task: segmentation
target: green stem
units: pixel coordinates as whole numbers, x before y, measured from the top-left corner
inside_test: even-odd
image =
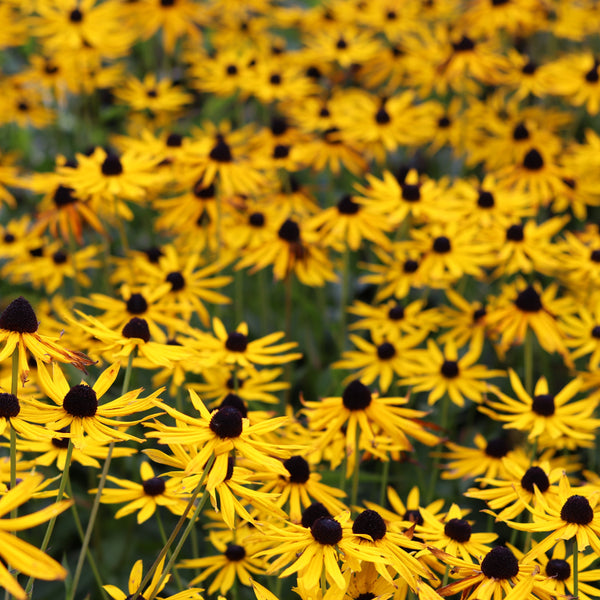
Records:
[[[350,249],[346,246],[343,253],[342,272],[342,279],[340,305],[340,330],[338,343],[340,352],[342,352],[346,345],[347,321],[347,304],[349,300],[350,262]]]
[[[321,575],[321,585],[322,597],[325,597],[327,589],[327,588],[326,568],[323,564]]]
[[[74,600],[90,541],[96,521],[103,489],[105,485],[115,445],[114,441],[109,444],[106,458],[103,467],[97,491],[94,500],[78,559],[72,585],[70,596],[70,600]],[[131,377],[133,357],[135,353],[135,349],[129,356],[121,396],[128,392]]]
[[[533,392],[533,332],[529,329],[528,329],[525,336],[524,349],[524,358],[525,380],[525,389],[528,395],[531,396]]]
[[[579,585],[578,576],[578,545],[576,535],[573,539],[573,598],[576,599],[578,598]]]
[[[156,512],[158,526],[162,542],[165,546],[167,542],[167,538],[162,519],[158,506]],[[179,590],[183,590],[184,588],[179,574],[176,568],[173,571],[176,582]],[[167,555],[170,559],[172,553],[169,549]]]
[[[73,233],[71,224],[69,223],[68,229],[69,233],[68,237],[69,251],[71,263],[73,270],[74,274],[73,279],[73,287],[74,295],[77,299],[80,296],[81,292],[79,284],[77,277],[78,273],[76,261],[76,255],[77,247],[75,237]]]
[[[140,584],[137,590],[128,600],[137,600],[147,584],[149,583],[163,558],[179,533],[200,491],[202,485],[215,460],[215,456],[211,456],[204,470],[196,488],[177,524],[152,566]],[[202,496],[172,555],[151,595],[150,594],[145,600],[153,600],[161,585],[169,573],[184,543],[195,523],[209,495],[205,488]]]
[[[10,489],[14,489],[16,486],[17,458],[16,441],[16,432],[11,424],[10,429]],[[12,396],[17,397],[19,372],[19,348],[18,343],[13,352],[12,357],[11,391]],[[15,507],[11,512],[11,518],[16,518],[18,514],[18,509]]]
[[[432,502],[438,477],[439,465],[441,457],[440,457],[438,452],[434,458],[426,498],[426,503]],[[450,431],[449,414],[450,397],[446,392],[440,401],[442,403],[440,420],[439,425],[442,427],[443,431]]]
[[[445,570],[443,578],[442,587],[446,586],[448,582],[450,569],[450,565],[448,563],[445,568]]]
[[[351,509],[356,506],[358,494],[359,474],[360,470],[359,451],[359,442],[360,430],[357,425],[356,431],[354,447],[354,466],[352,483],[351,500]]]

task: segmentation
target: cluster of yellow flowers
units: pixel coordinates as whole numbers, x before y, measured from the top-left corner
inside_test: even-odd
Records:
[[[600,597],[600,486],[599,441],[600,353],[600,76],[597,54],[600,5],[593,0],[325,0],[319,3],[266,0],[4,0],[0,5],[0,417],[0,586],[20,600],[57,597],[51,581],[66,579],[67,598],[200,600],[217,594],[237,600],[441,600],[536,600]],[[130,523],[129,532],[99,520],[103,513]],[[20,538],[18,533],[47,522],[45,535]]]

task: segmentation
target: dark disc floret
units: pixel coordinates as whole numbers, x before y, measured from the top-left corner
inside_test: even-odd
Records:
[[[178,291],[182,290],[185,286],[185,279],[182,274],[178,271],[174,271],[169,273],[166,277],[166,281],[171,284],[171,291]]]
[[[63,251],[61,250],[57,250],[57,251],[53,253],[52,258],[53,262],[57,265],[64,264],[66,263],[68,258],[67,254]]]
[[[519,242],[524,240],[524,234],[523,225],[513,224],[506,231],[506,240],[510,241]]]
[[[20,412],[20,406],[18,398],[14,395],[10,393],[0,393],[0,418],[9,418],[18,416]]]
[[[377,346],[377,354],[379,359],[384,360],[388,360],[395,356],[396,352],[395,348],[390,342],[385,342]]]
[[[278,73],[272,73],[269,80],[272,85],[280,85],[282,82],[282,78],[280,74]]]
[[[451,251],[451,243],[449,239],[445,236],[440,236],[434,239],[433,246],[433,251],[439,254],[443,254],[447,253]]]
[[[488,441],[485,451],[485,454],[491,457],[496,458],[501,458],[507,455],[510,450],[512,449],[506,437],[501,436],[501,437],[494,438]]]
[[[238,352],[242,353],[247,349],[248,343],[248,339],[246,335],[240,332],[235,331],[228,334],[228,337],[225,343],[225,347],[232,352]]]
[[[418,270],[419,264],[416,260],[411,259],[407,259],[403,264],[403,269],[404,273],[414,273]]]
[[[491,192],[484,190],[479,190],[477,205],[481,208],[492,208],[495,204],[495,200],[494,196]]]
[[[254,212],[249,215],[248,220],[249,225],[255,228],[260,228],[264,226],[265,222],[265,215],[261,212]]]
[[[145,249],[143,251],[147,258],[149,262],[153,264],[158,264],[159,260],[164,254],[160,248],[156,246],[152,246]]]
[[[388,124],[391,120],[390,114],[386,111],[385,107],[382,106],[376,113],[375,117],[375,121],[380,125]]]
[[[69,20],[73,23],[79,23],[83,21],[84,16],[80,9],[76,8],[70,12],[69,16]]]
[[[300,229],[297,223],[290,219],[286,219],[279,229],[278,233],[278,237],[290,243],[297,243],[300,239]]]
[[[116,176],[122,174],[123,168],[120,158],[116,154],[109,153],[104,160],[101,166],[101,171],[103,175],[108,176]]]
[[[484,317],[486,316],[486,310],[484,307],[480,307],[482,308],[476,309],[473,313],[473,322],[476,323]]]
[[[350,215],[358,213],[360,209],[360,205],[352,200],[352,195],[346,194],[340,199],[337,204],[337,208],[340,214]]]
[[[353,599],[356,600],[372,600],[376,597],[374,593],[369,592],[365,592],[360,594]]]
[[[51,441],[52,445],[56,448],[61,449],[67,449],[69,444],[69,438],[52,438]]]
[[[457,361],[449,360],[445,360],[442,365],[440,370],[442,375],[446,378],[451,379],[456,378],[459,374],[459,367]]]
[[[149,496],[156,496],[160,495],[164,493],[166,488],[165,483],[163,479],[159,477],[153,477],[143,481],[142,485],[145,494]]]
[[[229,406],[234,408],[239,411],[243,418],[247,417],[248,411],[243,399],[238,395],[234,393],[228,393],[222,401],[219,407]]]
[[[246,552],[243,546],[236,544],[232,543],[228,544],[224,554],[227,559],[232,562],[238,562],[242,560],[246,557]]]
[[[535,171],[543,168],[544,164],[543,158],[537,149],[533,148],[526,154],[523,161],[523,165],[526,169]]]
[[[519,293],[515,302],[516,306],[521,310],[525,312],[539,312],[542,308],[542,304],[540,296],[536,290],[532,286],[528,286],[526,289]]]
[[[38,328],[38,322],[34,311],[31,305],[24,297],[20,296],[9,304],[0,316],[0,329],[21,333],[35,333]]]
[[[273,150],[273,159],[283,159],[288,157],[290,152],[291,146],[283,144],[277,144]]]
[[[9,244],[11,244],[15,242],[16,238],[12,233],[8,232],[6,232],[3,237],[3,239],[4,243]]]
[[[571,574],[571,569],[570,565],[566,560],[560,559],[551,559],[547,562],[545,571],[547,576],[559,581],[563,581],[568,579]]]
[[[373,510],[367,509],[358,515],[353,523],[352,530],[354,534],[362,534],[369,535],[375,541],[383,538],[387,532],[387,528],[385,522],[379,513]]]
[[[202,178],[194,184],[193,189],[193,193],[196,198],[203,200],[211,200],[215,198],[216,190],[214,185],[212,182],[209,186],[205,186],[202,181]]]
[[[532,466],[526,471],[521,479],[521,487],[531,493],[534,493],[534,484],[543,494],[550,487],[550,483],[546,473],[545,473],[543,469],[537,466]]]
[[[471,51],[475,48],[475,44],[473,40],[467,36],[463,35],[459,41],[451,44],[455,52],[462,52]]]
[[[358,380],[354,380],[347,385],[342,395],[343,405],[349,410],[365,410],[371,403],[372,398],[371,393],[367,386]]]
[[[331,517],[320,517],[314,521],[310,528],[314,539],[319,543],[323,545],[328,545],[332,546],[338,543],[342,539],[343,533],[340,523]]]
[[[165,143],[167,147],[181,147],[182,145],[183,139],[182,135],[175,133],[171,132],[168,136]]]
[[[401,183],[402,199],[408,202],[417,202],[421,199],[420,188],[419,184],[413,184]]]
[[[122,336],[130,339],[135,338],[141,339],[147,343],[150,339],[150,333],[147,320],[136,317],[131,318],[123,328],[121,332]]]
[[[452,518],[444,525],[444,534],[456,542],[463,543],[468,542],[471,536],[472,530],[470,523],[467,520],[459,518]]]
[[[145,313],[148,309],[148,304],[144,296],[140,293],[132,293],[130,297],[126,303],[126,308],[129,313],[135,315],[141,314]]]
[[[303,527],[307,528],[311,528],[317,519],[324,518],[331,518],[331,515],[327,509],[323,504],[319,502],[315,502],[309,506],[303,511],[301,519],[301,523]]]
[[[285,460],[283,464],[289,473],[289,482],[294,483],[306,483],[310,477],[310,467],[307,461],[302,456],[295,455]]]
[[[519,571],[519,567],[517,559],[510,549],[504,546],[499,546],[494,548],[486,555],[481,564],[481,569],[484,575],[490,579],[509,579],[516,576]]]
[[[217,162],[226,163],[232,162],[233,159],[230,147],[225,140],[222,135],[218,134],[216,138],[216,142],[209,154],[209,157],[213,160]]]
[[[77,199],[74,195],[74,189],[66,186],[59,185],[56,189],[53,195],[53,200],[55,205],[60,208],[77,202]]]
[[[591,336],[596,339],[600,339],[600,325],[595,325],[592,330],[591,332]]]
[[[594,516],[593,510],[587,498],[580,495],[571,495],[562,506],[560,516],[563,521],[581,525],[587,525],[593,520]]]
[[[95,390],[90,386],[83,384],[79,384],[72,387],[65,396],[62,404],[65,411],[71,415],[77,417],[92,417],[96,414],[98,406],[97,396]]]
[[[239,437],[243,430],[243,418],[240,412],[235,408],[231,406],[223,406],[218,409],[211,418],[209,426],[212,431],[221,439],[226,439]]]
[[[410,522],[419,525],[424,525],[424,520],[419,510],[420,509],[408,509],[405,513],[403,519]]]
[[[520,122],[516,126],[513,131],[513,139],[516,141],[527,139],[530,137],[529,131],[528,130],[524,123]]]
[[[402,320],[405,314],[404,308],[399,304],[394,305],[396,306],[391,307],[388,311],[388,318],[395,321]]]
[[[541,416],[552,416],[555,412],[555,403],[554,396],[550,394],[541,394],[533,397],[532,406],[532,411]]]

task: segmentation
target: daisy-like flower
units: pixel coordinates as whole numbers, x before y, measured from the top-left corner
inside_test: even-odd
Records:
[[[495,420],[504,422],[503,427],[528,432],[528,440],[533,441],[543,436],[546,443],[560,444],[561,439],[575,440],[579,443],[589,443],[595,439],[595,431],[600,425],[600,420],[592,418],[597,403],[590,398],[576,401],[571,401],[580,389],[583,381],[578,377],[574,378],[561,390],[555,394],[549,393],[548,382],[544,376],[540,377],[536,383],[533,396],[527,393],[516,373],[509,368],[509,376],[516,400],[494,387],[490,387],[490,392],[497,397],[498,401],[487,398],[485,406],[480,406],[479,410]]]
[[[146,425],[156,429],[147,433],[147,437],[157,438],[159,443],[168,444],[181,444],[198,445],[199,451],[188,463],[185,470],[187,475],[201,472],[211,456],[215,456],[215,462],[211,472],[214,478],[223,481],[228,471],[228,458],[230,451],[235,449],[237,453],[275,472],[285,476],[287,471],[280,461],[273,456],[288,458],[291,452],[283,447],[263,441],[264,435],[277,429],[286,421],[287,417],[273,418],[263,422],[251,425],[247,418],[242,417],[240,411],[232,406],[223,406],[211,413],[194,391],[190,390],[191,401],[199,416],[192,417],[182,413],[161,402],[156,402],[157,406],[164,410],[178,422],[178,426],[167,426],[157,422]]]
[[[284,527],[270,526],[263,536],[264,542],[270,546],[266,549],[259,551],[256,556],[273,557],[279,555],[271,564],[267,572],[274,573],[289,564],[278,576],[285,577],[297,572],[299,582],[309,590],[314,590],[318,585],[324,569],[327,582],[332,586],[342,590],[346,590],[346,581],[339,566],[340,552],[343,553],[345,564],[354,566],[354,570],[358,570],[358,559],[351,559],[348,550],[349,533],[344,528],[350,516],[348,511],[332,517],[322,505],[314,504],[305,510],[302,516],[302,524],[287,523]],[[385,563],[379,552],[369,547],[364,547],[361,558],[366,561]]]
[[[401,406],[408,402],[407,398],[398,397],[388,398],[380,398],[378,394],[372,393],[367,386],[358,380],[354,380],[346,386],[341,397],[328,397],[315,402],[305,401],[303,413],[307,416],[310,429],[319,433],[314,446],[321,448],[327,446],[339,432],[345,429],[346,449],[353,451],[355,444],[357,429],[367,435],[369,440],[375,440],[376,432],[381,431],[399,445],[401,449],[409,451],[413,448],[408,436],[412,437],[424,444],[432,446],[439,442],[439,438],[426,429],[427,424],[421,420],[427,413]]]
[[[559,352],[565,361],[569,361],[568,352],[555,315],[564,314],[572,311],[573,300],[566,298],[557,298],[558,284],[550,284],[544,291],[538,284],[526,285],[524,281],[520,280],[515,283],[504,286],[500,295],[491,302],[485,319],[491,331],[498,335],[497,348],[502,355],[513,345],[519,345],[523,343],[528,330],[532,330],[542,348],[550,353]]]
[[[315,502],[321,502],[331,514],[338,514],[347,508],[340,499],[347,495],[341,490],[321,483],[321,475],[312,470],[308,461],[300,455],[293,455],[282,462],[289,474],[285,477],[275,474],[261,475],[256,476],[263,484],[259,491],[266,492],[273,492],[279,495],[275,503],[281,507],[287,507],[290,520],[295,523],[299,523],[302,518],[302,511]]]
[[[0,352],[0,363],[8,357],[18,348],[18,360],[20,376],[23,382],[28,378],[29,370],[27,350],[33,355],[38,362],[49,362],[53,360],[65,363],[70,363],[83,371],[87,365],[93,364],[93,361],[83,354],[62,348],[54,339],[38,333],[38,321],[31,304],[22,296],[11,302],[0,315],[0,344],[4,345]]]
[[[26,400],[19,400],[19,398],[11,393],[0,392],[0,435],[4,435],[11,427],[21,436],[33,439],[38,439],[46,437],[51,437],[51,432],[30,422],[32,420],[35,422],[36,411],[28,405]]]
[[[380,335],[375,335],[372,343],[356,335],[350,335],[349,338],[358,349],[344,352],[341,359],[332,364],[332,368],[353,370],[353,374],[347,377],[345,382],[354,379],[358,376],[367,386],[378,380],[381,391],[385,394],[396,377],[401,377],[407,373],[412,373],[414,364],[412,360],[412,353],[407,357],[408,351],[413,349],[429,335],[427,330],[409,332],[393,342]]]
[[[523,450],[518,449],[514,450],[506,435],[486,440],[483,435],[477,433],[474,439],[475,448],[464,447],[452,442],[446,442],[446,446],[451,451],[441,454],[443,458],[448,459],[447,463],[443,466],[444,470],[441,475],[442,479],[473,478],[482,475],[489,478],[508,477],[509,473],[502,459],[507,456],[523,465],[529,465],[529,459]]]
[[[576,314],[571,314],[561,315],[559,326],[566,336],[565,343],[571,350],[570,358],[574,360],[590,354],[587,366],[588,371],[596,371],[600,363],[600,308],[597,303],[596,296],[590,296],[590,309],[583,305],[579,306]]]
[[[373,562],[378,573],[391,583],[392,579],[389,568],[398,573],[400,577],[411,589],[416,590],[417,584],[417,577],[429,578],[433,577],[424,566],[411,554],[405,549],[418,550],[424,548],[420,542],[414,541],[402,533],[389,530],[383,518],[376,510],[366,509],[357,516],[352,525],[347,548],[348,555],[368,563]],[[384,562],[371,560],[363,554],[366,549],[378,551]]]
[[[189,332],[193,337],[197,339],[202,348],[210,352],[215,362],[220,364],[237,365],[243,368],[251,368],[254,364],[265,365],[284,364],[302,358],[300,353],[288,351],[298,346],[296,342],[288,342],[277,344],[284,336],[284,332],[276,332],[255,340],[249,341],[248,336],[249,330],[246,322],[240,323],[234,331],[228,333],[222,322],[218,317],[214,317],[212,321],[214,336],[201,332],[193,330]]]
[[[458,349],[469,343],[474,344],[476,339],[486,330],[486,308],[484,303],[479,300],[469,301],[452,289],[446,289],[445,293],[447,298],[453,306],[443,305],[439,307],[438,324],[448,329],[437,338],[440,344],[452,340]]]
[[[427,350],[416,350],[413,354],[413,365],[411,369],[413,374],[401,379],[401,384],[412,386],[413,392],[429,391],[428,404],[432,405],[447,393],[453,403],[460,407],[464,406],[465,398],[478,403],[483,402],[483,396],[488,388],[487,380],[494,377],[503,376],[504,372],[500,370],[489,370],[484,366],[475,364],[481,355],[483,343],[483,337],[482,332],[474,338],[467,352],[459,359],[456,346],[453,340],[447,340],[443,353],[432,339],[427,341]]]
[[[573,555],[567,556],[565,542],[561,540],[554,546],[550,558],[545,554],[538,556],[538,560],[541,564],[540,580],[534,584],[534,593],[545,600],[549,600],[552,598],[569,597],[574,595],[574,578]],[[589,569],[598,559],[596,552],[582,553],[578,556],[577,572],[578,586],[578,599],[583,600],[591,600],[600,596],[600,590],[592,584],[599,582],[600,574],[600,569]]]
[[[551,532],[527,553],[525,560],[534,559],[552,548],[558,540],[568,540],[575,539],[577,544],[577,551],[581,552],[590,546],[598,554],[600,550],[600,510],[598,509],[599,495],[583,488],[573,490],[565,473],[559,481],[558,502],[551,502],[538,490],[534,491],[537,502],[535,507],[528,506],[528,510],[532,513],[533,521],[529,523],[519,523],[511,521],[506,521],[510,526],[521,531],[544,532]],[[582,493],[572,493],[578,491]]]
[[[62,580],[66,578],[67,572],[61,565],[34,546],[20,539],[10,532],[20,531],[34,527],[60,514],[71,505],[73,501],[61,501],[36,512],[16,518],[6,518],[0,519],[0,555],[2,559],[0,566],[0,585],[19,600],[27,600],[28,596],[6,567],[5,563],[18,571],[42,580]],[[14,488],[5,493],[0,500],[0,517],[28,501],[43,479],[43,475],[37,474],[27,477]]]
[[[128,581],[128,595],[119,588],[114,585],[104,585],[103,588],[113,600],[126,600],[136,594],[143,580],[143,560],[136,561],[130,573]],[[159,584],[163,574],[164,562],[164,557],[156,569],[146,589],[140,591],[138,598],[145,598],[156,597],[164,588],[171,578],[171,574],[167,575],[162,582]],[[190,587],[176,594],[161,598],[157,598],[157,600],[202,600],[201,589]]]
[[[166,479],[155,475],[154,471],[148,462],[142,462],[140,469],[141,484],[124,479],[108,475],[106,479],[120,488],[114,488],[104,487],[100,502],[107,504],[114,504],[127,503],[116,512],[115,517],[117,519],[137,511],[137,523],[141,524],[150,518],[159,506],[166,506],[171,512],[181,515],[188,501],[179,493],[180,483],[178,479]],[[96,493],[98,489],[92,489],[89,493]]]
[[[482,485],[485,489],[470,488],[465,494],[465,496],[484,500],[492,511],[502,510],[496,516],[496,521],[501,521],[514,518],[525,510],[527,505],[536,505],[535,488],[543,495],[548,495],[552,504],[558,497],[558,489],[557,484],[565,470],[560,467],[551,467],[549,462],[545,460],[536,461],[533,465],[528,467],[507,457],[503,459],[503,465],[507,473],[507,478],[480,478],[475,480]]]
[[[415,534],[428,546],[440,549],[453,556],[468,562],[473,562],[473,558],[486,554],[490,549],[489,545],[498,537],[496,533],[473,533],[472,528],[472,523],[464,518],[465,512],[458,505],[453,503],[448,511],[443,517],[439,515],[435,516],[425,508],[420,508],[420,513],[424,523],[415,526]]]
[[[507,546],[495,546],[483,558],[478,557],[478,565],[451,556],[437,549],[432,549],[433,553],[447,564],[452,566],[451,575],[461,579],[436,590],[439,595],[446,597],[461,592],[464,600],[495,600],[508,596],[515,588],[519,593],[514,592],[510,597],[515,599],[526,597],[521,590],[525,587],[525,594],[532,588],[537,567],[530,563],[520,562],[514,554]]]
[[[209,532],[209,540],[220,554],[182,560],[176,567],[180,568],[201,569],[201,573],[190,581],[190,585],[198,584],[216,574],[208,589],[208,595],[219,591],[220,594],[227,594],[237,580],[244,586],[251,586],[251,575],[264,574],[266,569],[265,560],[255,556],[257,551],[263,548],[264,544],[256,534],[255,530],[246,525],[241,525],[230,531],[220,532],[213,530]]]
[[[71,387],[58,365],[53,363],[52,376],[41,362],[38,366],[38,375],[41,388],[56,405],[55,407],[36,402],[32,403],[39,411],[38,421],[46,423],[47,427],[58,433],[64,428],[68,427],[68,434],[64,435],[71,438],[76,449],[83,449],[87,442],[87,435],[93,442],[104,443],[121,440],[141,440],[121,430],[138,423],[142,420],[124,421],[118,419],[154,407],[153,403],[162,390],[158,390],[146,398],[139,398],[142,388],[133,390],[107,403],[99,404],[99,401],[112,386],[119,372],[118,362],[110,366],[97,378],[93,386],[83,383]]]

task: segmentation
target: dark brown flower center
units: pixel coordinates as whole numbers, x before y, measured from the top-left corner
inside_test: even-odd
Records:
[[[9,418],[18,416],[20,412],[20,406],[18,398],[14,395],[10,393],[0,393],[0,418]]]
[[[510,241],[519,242],[523,241],[524,237],[523,226],[514,224],[509,227],[506,232],[506,239]]]
[[[228,337],[225,343],[226,349],[232,352],[237,352],[242,353],[246,350],[248,345],[248,341],[247,336],[239,332],[235,331],[228,334]]]
[[[63,399],[63,407],[66,412],[75,417],[92,417],[96,414],[98,406],[97,396],[95,390],[90,386],[83,384],[79,384],[72,387]]]
[[[480,208],[490,208],[494,207],[495,203],[494,195],[490,191],[480,190],[479,193],[477,203]]]
[[[528,286],[526,289],[519,293],[515,302],[516,306],[521,310],[525,312],[538,312],[542,309],[542,305],[540,296],[532,286]]]
[[[243,430],[243,419],[241,413],[235,408],[231,406],[222,406],[215,412],[210,421],[209,427],[219,438],[224,439],[236,438],[240,436]]]
[[[303,511],[301,521],[302,526],[306,528],[310,528],[314,524],[317,519],[326,517],[327,518],[331,518],[331,514],[329,512],[323,504],[319,502],[315,502],[309,506]]]
[[[119,157],[113,154],[108,154],[104,160],[101,166],[101,171],[103,175],[108,176],[115,176],[120,175],[123,171],[123,167]]]
[[[178,291],[182,290],[185,286],[185,280],[182,274],[179,271],[169,272],[165,280],[171,284],[171,291]]]
[[[286,459],[283,463],[284,466],[290,474],[289,478],[289,482],[294,483],[306,483],[310,477],[310,468],[308,462],[301,456],[296,455]]]
[[[72,188],[61,185],[59,185],[56,189],[53,196],[53,200],[56,206],[60,208],[77,202],[77,198],[73,195],[74,191]]]
[[[571,495],[562,506],[560,516],[563,521],[574,524],[585,525],[589,524],[594,519],[594,512],[587,498],[580,495]]]
[[[148,310],[148,306],[147,302],[142,294],[138,293],[133,293],[127,301],[126,304],[126,308],[129,313],[135,315],[143,314]]]
[[[158,477],[153,477],[143,481],[143,489],[145,494],[149,496],[156,496],[160,495],[164,493],[166,488],[165,483],[163,479]]]
[[[371,403],[372,398],[370,390],[360,380],[354,380],[347,385],[342,395],[343,405],[350,411],[363,410],[368,407]]]
[[[135,338],[141,339],[147,343],[150,339],[150,334],[148,325],[146,320],[136,317],[131,318],[123,328],[121,332],[123,336],[130,339]]]
[[[450,379],[456,378],[459,374],[459,367],[457,361],[445,360],[441,367],[441,372],[444,377]]]
[[[571,568],[569,564],[566,560],[560,559],[550,559],[546,565],[546,575],[559,581],[565,581],[570,577],[571,573]]]
[[[232,543],[228,544],[224,554],[229,561],[234,562],[238,562],[242,560],[246,557],[246,552],[244,548],[240,545]]]
[[[395,356],[396,352],[395,348],[390,342],[385,342],[377,346],[377,355],[380,360],[388,360]]]
[[[542,394],[534,396],[532,403],[532,410],[537,414],[541,416],[552,416],[555,412],[555,405],[554,396],[549,394]]]
[[[233,161],[231,150],[229,146],[226,142],[222,135],[218,134],[216,140],[216,142],[209,154],[209,157],[213,160],[217,162],[226,163],[232,162]]]
[[[370,535],[374,541],[381,539],[385,536],[387,529],[385,522],[379,513],[373,510],[365,510],[357,516],[352,527],[353,534],[361,534]]]
[[[466,543],[470,539],[472,531],[471,525],[464,519],[456,518],[452,518],[445,524],[444,531],[445,535],[455,541],[462,543]]]
[[[239,395],[229,392],[221,402],[220,407],[229,406],[234,408],[239,411],[243,418],[247,417],[248,411],[243,399]]]
[[[287,219],[281,226],[278,232],[278,237],[290,243],[297,243],[300,239],[300,229],[297,223],[291,219]]]
[[[328,545],[332,546],[338,543],[342,539],[343,533],[341,525],[334,519],[330,517],[321,517],[316,519],[310,528],[314,539],[319,543],[323,545]]]
[[[349,195],[345,195],[337,202],[337,208],[340,214],[350,215],[358,213],[360,209],[360,205],[352,200],[352,197]]]
[[[507,455],[511,448],[508,441],[505,437],[492,438],[494,439],[489,440],[485,450],[485,454],[491,457],[496,458],[501,458]]]
[[[534,148],[529,151],[525,156],[523,162],[523,166],[527,169],[533,171],[541,170],[544,165],[544,161],[540,153]]]
[[[433,244],[433,248],[434,252],[441,254],[447,253],[451,251],[451,243],[449,239],[445,236],[439,236],[434,240]]]
[[[521,479],[521,487],[531,493],[534,493],[534,484],[543,494],[550,486],[549,480],[544,470],[537,466],[532,466],[526,471]]]
[[[514,554],[507,547],[499,546],[494,548],[486,555],[481,564],[481,569],[484,575],[489,579],[494,579],[505,580],[516,576],[519,571],[518,561]]]
[[[20,296],[9,304],[0,316],[0,329],[21,333],[35,333],[38,329],[38,322],[34,311],[31,305],[24,297]]]

